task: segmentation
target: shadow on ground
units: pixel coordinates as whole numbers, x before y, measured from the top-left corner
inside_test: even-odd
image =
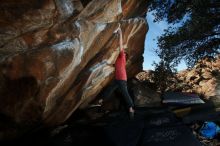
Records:
[[[53,129],[46,129],[38,131],[33,134],[28,135],[18,140],[12,141],[2,142],[1,146],[7,145],[38,146],[50,145],[57,146],[87,146],[91,145],[100,146],[187,146],[201,146],[200,142],[196,139],[189,128],[182,123],[179,119],[174,116],[174,114],[165,109],[155,109],[137,108],[134,120],[130,120],[127,113],[123,111],[111,112],[97,119],[88,121],[88,119],[79,118],[79,119],[73,122],[68,121],[68,124],[62,125]],[[83,113],[77,113],[80,115]],[[97,111],[98,114],[98,108]]]

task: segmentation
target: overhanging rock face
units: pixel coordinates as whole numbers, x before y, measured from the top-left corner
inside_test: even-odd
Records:
[[[114,67],[113,65],[118,53],[115,49],[119,47],[117,35],[113,33],[120,21],[124,37],[124,46],[129,55],[129,59],[127,63],[128,76],[132,77],[142,69],[145,36],[148,28],[144,18],[137,16],[143,16],[147,8],[147,0],[93,0],[89,1],[79,0],[48,0],[44,1],[34,0],[19,0],[1,1],[0,18],[0,101],[0,112],[14,122],[19,124],[24,123],[29,125],[41,122],[51,125],[63,123],[77,108],[83,108],[92,100],[96,97],[99,92],[114,78]]]

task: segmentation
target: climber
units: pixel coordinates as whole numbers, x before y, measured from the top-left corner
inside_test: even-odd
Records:
[[[119,25],[115,32],[118,33],[119,33],[119,54],[116,60],[115,65],[115,80],[107,88],[101,96],[101,97],[98,102],[98,103],[102,105],[104,100],[106,100],[109,96],[110,98],[111,93],[118,88],[122,94],[123,96],[124,101],[126,102],[129,114],[130,119],[133,119],[134,117],[134,105],[130,95],[129,94],[127,87],[127,81],[126,64],[126,59],[127,55],[124,50],[123,45],[123,40],[121,27],[119,22]]]

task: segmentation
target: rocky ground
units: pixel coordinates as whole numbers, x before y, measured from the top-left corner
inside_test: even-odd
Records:
[[[158,145],[168,146],[172,145],[173,146],[201,146],[201,144],[197,138],[193,135],[193,131],[172,113],[166,108],[137,108],[136,111],[135,118],[132,120],[129,119],[127,113],[123,110],[117,111],[113,111],[106,114],[98,108],[94,108],[93,111],[97,115],[102,115],[102,118],[90,119],[81,111],[78,115],[74,115],[74,121],[68,121],[66,124],[51,128],[52,129],[37,130],[34,134],[26,136],[14,141],[7,142],[1,143],[1,146],[12,145],[21,145],[26,146],[31,145],[42,146],[46,145],[63,146],[78,145],[82,146],[86,145],[107,146],[116,146],[120,145],[127,146],[146,146],[144,145],[153,146]]]

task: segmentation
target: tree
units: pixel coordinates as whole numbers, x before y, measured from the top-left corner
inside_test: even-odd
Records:
[[[170,64],[166,62],[162,60],[157,64],[155,62],[155,71],[153,73],[150,77],[153,81],[157,88],[157,90],[161,92],[162,93],[163,93],[167,90],[170,89],[171,86],[176,82],[175,79],[176,79],[175,74],[177,72],[173,71],[173,68],[169,65]]]
[[[215,56],[220,53],[220,0],[152,0],[149,10],[154,12],[155,21],[167,20],[168,24],[169,23],[174,25],[165,30],[164,34],[158,38],[158,48],[157,52],[162,60],[174,66],[178,65],[181,59],[185,59],[189,67],[191,67],[200,59],[204,57],[211,57]],[[177,28],[175,24],[180,23],[181,21],[181,26]]]

